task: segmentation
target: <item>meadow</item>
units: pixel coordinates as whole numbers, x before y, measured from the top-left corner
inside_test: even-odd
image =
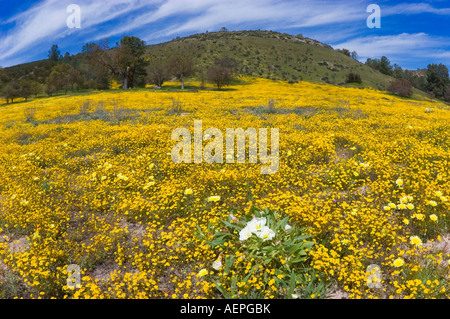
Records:
[[[337,293],[349,298],[449,298],[449,240],[450,216],[449,211],[450,107],[438,101],[405,99],[381,91],[302,82],[296,83],[246,77],[240,83],[221,90],[119,90],[45,98],[0,106],[0,298],[331,298]],[[279,128],[280,169],[274,174],[260,174],[261,163],[174,163],[171,158],[172,130],[183,126],[193,132],[194,120],[201,120],[205,128]],[[80,265],[82,283],[75,288],[67,282],[67,267],[72,264]],[[267,232],[245,232],[247,225],[266,228]],[[369,265],[378,265],[377,275],[367,273]]]

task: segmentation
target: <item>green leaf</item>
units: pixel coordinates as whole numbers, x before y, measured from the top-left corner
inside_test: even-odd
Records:
[[[294,238],[295,242],[296,240],[300,240],[307,239],[313,237],[310,235],[300,235]]]
[[[229,273],[230,269],[234,262],[234,258],[233,256],[229,256],[225,258],[225,262],[224,273],[227,274]]]
[[[280,229],[284,229],[285,225],[286,225],[288,220],[289,220],[289,216],[287,217],[286,217],[279,222],[276,226],[274,231],[277,231],[275,230],[282,228]]]
[[[242,230],[241,229],[241,227],[235,224],[229,223],[231,222],[223,221],[222,221],[227,227],[235,229],[238,231]]]
[[[199,235],[200,233],[201,238],[205,238],[205,236],[203,232],[197,223],[196,227],[198,231]]]
[[[218,281],[214,280],[213,279],[213,284],[214,282],[215,286],[224,297],[226,299],[231,299],[231,295],[227,293],[225,289],[223,288],[222,283],[221,285]]]
[[[306,257],[297,257],[295,258],[290,260],[289,262],[292,264],[298,263],[306,260]]]

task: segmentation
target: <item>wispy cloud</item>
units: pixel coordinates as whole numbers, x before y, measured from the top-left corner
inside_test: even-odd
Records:
[[[361,59],[374,58],[379,58],[384,55],[389,57],[393,60],[403,61],[407,58],[409,59],[414,58],[418,59],[435,58],[443,58],[445,63],[450,62],[450,52],[443,49],[442,47],[444,43],[449,43],[450,38],[435,36],[430,35],[426,33],[416,33],[412,34],[406,33],[396,35],[378,36],[355,38],[338,44],[333,47],[338,48],[345,48],[357,51],[358,55]]]
[[[388,6],[383,9],[383,15],[408,15],[428,13],[440,15],[450,15],[450,8],[437,8],[432,6],[428,3],[403,3],[392,6]]]

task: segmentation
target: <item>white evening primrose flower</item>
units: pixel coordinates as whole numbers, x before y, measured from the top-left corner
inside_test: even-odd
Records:
[[[248,223],[246,227],[250,227],[249,228],[252,233],[255,233],[261,231],[262,227],[265,226],[266,222],[266,218],[265,217],[261,217],[259,218],[255,217],[249,222]]]
[[[284,229],[287,231],[289,231],[293,228],[288,224],[286,224]]]
[[[257,233],[258,237],[259,237],[264,240],[262,241],[270,240],[275,236],[275,232],[273,230],[266,226],[263,226],[261,229],[261,231]]]
[[[219,270],[222,266],[222,255],[218,255],[220,256],[213,262],[212,266],[215,270]]]
[[[248,226],[244,227],[239,233],[240,237],[240,241],[244,241],[251,237],[252,236],[252,232]]]

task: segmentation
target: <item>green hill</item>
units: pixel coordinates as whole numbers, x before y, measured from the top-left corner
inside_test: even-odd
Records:
[[[215,58],[219,58],[225,56],[233,58],[239,62],[238,73],[245,75],[263,77],[277,80],[294,81],[324,82],[343,86],[347,74],[351,72],[358,73],[361,77],[365,86],[384,90],[392,78],[380,73],[348,56],[334,49],[330,46],[305,37],[269,31],[228,31],[197,34],[182,38],[178,38],[168,42],[148,46],[148,53],[153,57],[169,56],[177,53],[193,57],[196,61],[199,68],[206,68],[213,63]]]

